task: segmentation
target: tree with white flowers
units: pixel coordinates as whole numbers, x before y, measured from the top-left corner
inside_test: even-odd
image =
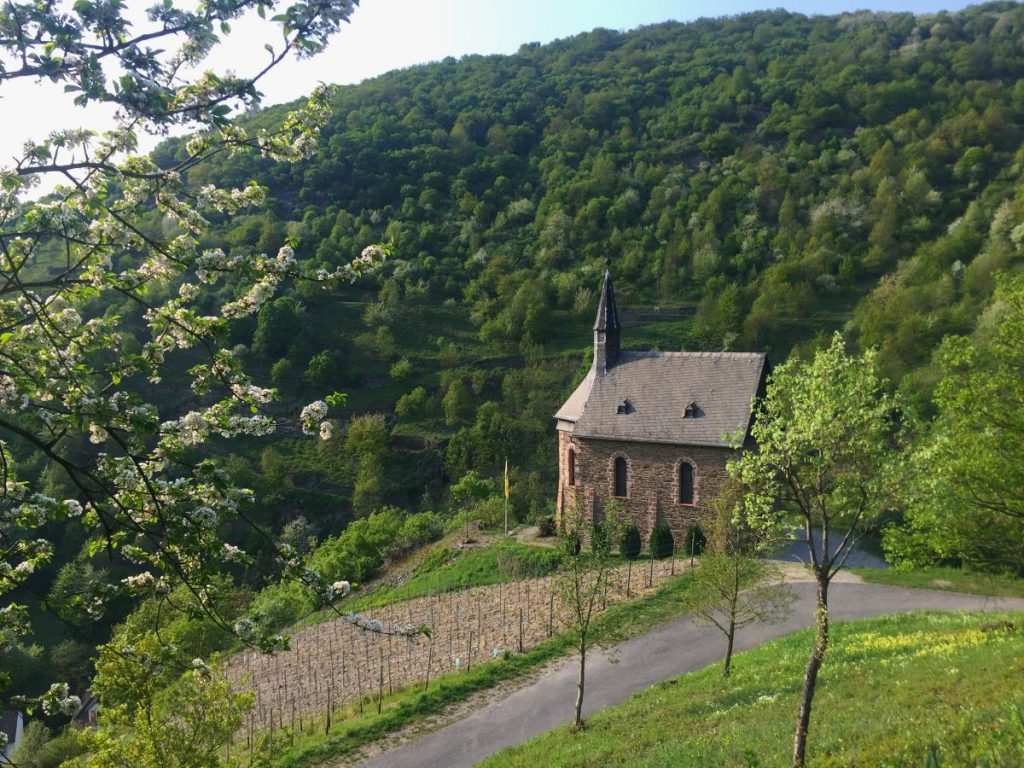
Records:
[[[317,55],[352,13],[357,0],[224,0],[178,7],[170,1],[153,5],[142,24],[132,24],[124,3],[81,0],[66,8],[52,3],[8,2],[0,6],[0,98],[6,84],[25,78],[62,84],[80,106],[101,102],[117,108],[109,131],[63,130],[27,144],[12,164],[0,168],[0,598],[52,558],[53,546],[42,531],[73,517],[86,529],[90,553],[102,551],[133,565],[137,574],[95,590],[84,605],[98,617],[118,595],[162,596],[184,587],[201,613],[254,646],[272,648],[277,639],[239,630],[221,612],[218,574],[249,556],[217,534],[223,523],[245,519],[240,509],[250,494],[204,457],[203,447],[219,439],[269,435],[281,420],[267,412],[277,393],[254,382],[225,340],[231,322],[255,314],[286,280],[330,285],[372,272],[387,254],[373,245],[334,272],[306,270],[288,244],[273,253],[230,254],[202,246],[210,221],[262,205],[267,193],[259,186],[189,188],[185,173],[213,155],[252,153],[286,163],[311,156],[328,113],[328,90],[322,87],[272,129],[249,129],[231,119],[260,104],[259,81],[285,58]],[[268,12],[281,37],[258,71],[243,76],[201,70],[204,61],[243,14]],[[173,129],[191,134],[181,158],[166,165],[136,152],[140,132],[160,133]],[[160,408],[167,370],[185,360],[196,405],[183,412]],[[75,490],[67,499],[48,496],[18,460],[39,455]],[[284,546],[277,547],[286,575],[303,581],[328,605],[337,592]],[[308,434],[331,437],[328,402],[316,401],[291,418]],[[14,600],[0,610],[0,652],[26,630],[26,610]],[[44,179],[56,183],[51,194],[32,200],[33,191]],[[68,699],[60,688],[40,701],[43,708]],[[55,265],[41,274],[36,263]]]

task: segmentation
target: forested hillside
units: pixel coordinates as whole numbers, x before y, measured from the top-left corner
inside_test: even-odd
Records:
[[[436,502],[445,480],[472,468],[493,473],[508,455],[521,478],[515,503],[519,514],[543,514],[553,494],[550,416],[582,365],[600,272],[610,260],[623,306],[678,309],[635,314],[642,322],[626,330],[626,345],[768,351],[775,360],[837,328],[859,345],[880,347],[884,372],[926,409],[932,351],[944,334],[970,332],[999,271],[1019,260],[1024,239],[1020,141],[1024,111],[1024,8],[1002,2],[931,16],[865,13],[811,18],[779,11],[620,32],[598,30],[548,45],[524,45],[515,56],[468,57],[400,71],[333,93],[334,111],[314,159],[293,165],[225,158],[194,170],[190,182],[243,183],[253,176],[269,187],[272,212],[225,221],[217,244],[231,250],[273,251],[287,240],[303,258],[331,269],[377,241],[393,247],[392,261],[377,283],[347,295],[322,296],[299,286],[264,309],[255,325],[238,327],[234,341],[248,345],[254,362],[287,394],[299,398],[327,385],[350,392],[350,413],[369,410],[395,414],[397,433],[428,439],[411,472],[404,466],[395,484],[364,470],[363,512],[385,497],[405,505]],[[163,163],[184,149],[172,141],[158,151]],[[359,468],[351,468],[336,490],[348,494]],[[252,119],[265,124],[281,114],[274,108]],[[279,467],[264,454],[264,472]]]
[[[256,316],[236,322],[231,337],[261,382],[282,392],[281,415],[332,390],[347,393],[347,405],[335,411],[338,436],[314,443],[285,428],[272,438],[223,444],[218,458],[240,484],[256,491],[250,518],[306,552],[312,540],[336,535],[351,521],[391,504],[407,512],[449,511],[449,485],[471,471],[496,479],[507,458],[512,469],[512,514],[521,521],[550,515],[556,490],[552,415],[586,366],[599,276],[609,261],[627,320],[623,343],[634,348],[764,350],[776,361],[813,348],[837,328],[859,347],[878,346],[884,373],[927,415],[934,381],[932,354],[945,334],[973,332],[992,294],[997,271],[1018,268],[1024,245],[1024,152],[1024,7],[997,2],[950,15],[860,14],[810,18],[780,11],[619,32],[598,30],[543,46],[528,43],[512,56],[473,56],[403,70],[332,91],[333,111],[313,159],[291,164],[226,153],[188,172],[187,184],[243,185],[253,178],[269,190],[267,211],[221,219],[205,244],[238,255],[292,246],[300,260],[331,271],[378,242],[391,253],[381,273],[341,291],[293,281]],[[34,576],[33,589],[58,607],[93,575],[85,558],[57,573],[82,544],[70,526],[54,566]],[[243,579],[258,587],[274,568],[261,538],[242,526],[222,534],[258,557]],[[154,155],[163,167],[187,156],[184,139],[165,142]],[[56,499],[70,494],[37,455],[25,470],[47,473]],[[83,621],[74,632],[87,645],[105,636],[106,626]],[[245,118],[253,126],[275,124],[286,112],[281,106]],[[184,388],[168,412],[184,411],[196,397]],[[79,671],[81,648],[69,647],[64,665]],[[496,497],[480,505],[481,515],[501,512]],[[396,544],[377,542],[378,561]]]

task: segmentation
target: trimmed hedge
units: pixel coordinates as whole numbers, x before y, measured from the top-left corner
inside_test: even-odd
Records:
[[[662,524],[657,526],[652,530],[649,541],[649,549],[653,557],[660,559],[672,556],[674,549],[674,540],[670,528],[666,525]]]
[[[623,557],[630,560],[635,559],[639,556],[642,548],[642,541],[639,529],[634,525],[629,525],[624,531],[619,546],[620,552]]]
[[[707,542],[706,536],[700,526],[690,526],[687,530],[684,545],[683,553],[687,555],[700,555],[704,552]]]

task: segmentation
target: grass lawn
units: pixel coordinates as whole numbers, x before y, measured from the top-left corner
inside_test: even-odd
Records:
[[[559,635],[523,654],[510,656],[476,666],[465,672],[443,676],[431,682],[425,691],[422,686],[397,692],[384,698],[382,714],[376,714],[376,703],[366,705],[361,715],[354,706],[339,711],[329,735],[324,735],[322,726],[316,733],[294,734],[294,738],[275,742],[273,766],[277,768],[307,768],[350,754],[360,747],[424,718],[442,713],[449,705],[462,701],[475,693],[522,676],[569,652],[572,648],[570,635]],[[665,583],[654,594],[611,606],[595,620],[593,628],[597,642],[614,643],[641,633],[685,611],[682,601],[693,582],[686,573]]]
[[[1006,575],[987,574],[946,567],[932,567],[910,571],[901,571],[894,569],[856,568],[849,569],[868,582],[915,588],[923,588],[993,596],[1016,597],[1024,597],[1024,579]]]
[[[531,546],[512,541],[503,541],[476,549],[460,550],[447,546],[436,547],[417,565],[409,579],[396,586],[383,586],[364,596],[357,596],[341,605],[344,610],[365,610],[415,598],[457,590],[549,575],[558,569],[561,554],[556,550]]]
[[[1024,766],[1024,614],[966,614],[922,613],[845,623],[834,626],[833,643],[819,679],[809,743],[810,766],[913,766]],[[722,679],[720,663],[655,686],[593,716],[579,735],[564,726],[482,762],[486,768],[586,767],[683,768],[690,766],[788,766],[803,669],[812,639],[810,631],[801,631],[735,657],[733,677]]]

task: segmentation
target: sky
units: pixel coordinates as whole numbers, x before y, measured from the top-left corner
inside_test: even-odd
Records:
[[[352,84],[397,68],[469,54],[514,53],[524,42],[547,42],[598,27],[623,30],[668,20],[688,21],[703,16],[720,16],[778,7],[807,14],[829,14],[858,9],[924,12],[959,9],[969,4],[960,0],[761,0],[720,0],[713,4],[685,0],[362,0],[350,23],[334,39],[326,51],[312,60],[284,62],[260,83],[266,105],[289,101],[309,92],[317,82]],[[86,109],[75,107],[59,85],[18,80],[0,85],[0,167],[7,166],[26,139],[43,137],[53,129],[82,127],[100,130],[110,125],[112,110],[99,104]],[[221,49],[206,62],[214,71],[234,70],[238,75],[257,70],[267,57],[263,42],[276,42],[276,33],[254,15],[237,22]],[[142,22],[143,12],[154,0],[127,0],[127,4]],[[151,148],[158,139],[146,137],[143,148]]]

